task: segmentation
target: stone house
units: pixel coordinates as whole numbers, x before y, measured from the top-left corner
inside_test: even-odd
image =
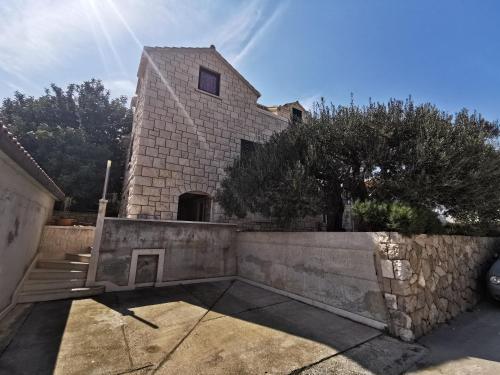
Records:
[[[212,199],[224,175],[224,168],[242,153],[251,152],[256,142],[263,142],[276,132],[282,131],[294,120],[300,120],[307,114],[298,101],[279,106],[267,107],[257,103],[260,93],[212,46],[208,48],[185,48],[145,47],[140,62],[136,95],[133,99],[134,117],[130,144],[128,168],[125,177],[121,211],[122,217],[170,220],[209,221],[228,221],[222,210]]]

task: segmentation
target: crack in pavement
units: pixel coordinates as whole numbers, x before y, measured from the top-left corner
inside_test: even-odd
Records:
[[[235,313],[226,315],[224,314],[220,316],[214,317],[203,321],[202,323],[211,322],[211,321],[223,318],[230,317],[237,317],[242,314],[245,313],[262,309],[264,309],[278,305],[293,302],[290,300],[286,301],[284,301],[278,302],[263,306],[256,307],[252,307],[242,311]]]
[[[125,329],[126,323],[124,322],[125,323],[121,325],[121,330],[123,335],[125,346],[129,361],[130,367],[133,367],[134,365],[133,359],[131,354],[130,349],[129,343],[126,334]]]
[[[164,359],[160,361],[156,368],[151,372],[152,375],[156,373],[170,358],[173,354],[191,334],[197,327],[201,322],[204,317],[208,314],[217,303],[227,292],[234,284],[234,280],[232,280],[229,285],[224,291],[207,310],[194,325],[188,332],[175,346],[164,358]]]
[[[135,367],[131,367],[131,368],[126,370],[114,373],[112,374],[117,375],[121,375],[128,374],[154,366],[152,363],[147,363],[147,364]]]
[[[309,364],[300,368],[294,370],[289,373],[288,375],[297,375],[303,372],[304,371],[309,369],[325,361],[347,352],[348,351],[361,346],[379,337],[384,335],[382,332],[377,335],[363,341],[355,345],[340,351],[332,355],[323,358],[315,362]]]

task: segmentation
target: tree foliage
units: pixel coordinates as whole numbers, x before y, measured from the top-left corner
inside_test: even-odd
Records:
[[[65,90],[53,84],[45,90],[45,94],[37,98],[16,92],[13,97],[4,100],[0,109],[0,119],[18,139],[44,169],[73,201],[73,209],[87,210],[95,208],[102,190],[106,160],[111,159],[113,163],[108,192],[121,192],[122,175],[124,170],[126,146],[126,136],[130,133],[132,121],[131,111],[127,107],[126,97],[111,98],[110,94],[99,80],[93,79],[79,84],[69,84]]]
[[[416,209],[439,210],[465,222],[491,221],[500,219],[500,154],[494,143],[498,133],[498,124],[486,121],[480,115],[463,110],[453,116],[430,104],[415,105],[410,98],[405,101],[392,100],[387,103],[374,103],[361,107],[353,104],[346,106],[326,105],[324,101],[317,103],[307,123],[294,123],[262,145],[245,161],[237,160],[227,168],[227,174],[217,195],[218,200],[229,215],[245,216],[247,212],[257,213],[289,223],[295,219],[314,214],[327,214],[330,231],[340,229],[344,198],[360,201],[371,199],[381,202],[400,202]]]

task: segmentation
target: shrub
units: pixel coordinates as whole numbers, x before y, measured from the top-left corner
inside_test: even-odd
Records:
[[[424,208],[415,208],[399,202],[396,202],[389,205],[388,228],[392,230],[407,234],[418,233],[429,233],[429,234],[442,232],[442,226],[435,212]]]
[[[405,234],[424,233],[439,233],[444,230],[438,218],[436,213],[427,209],[418,207],[413,207],[401,202],[395,202],[389,203],[373,201],[357,201],[353,206],[353,212],[356,219],[359,230],[366,231],[383,231],[387,230],[400,232]]]
[[[362,231],[382,231],[387,230],[388,218],[389,211],[388,208],[388,204],[375,201],[356,201],[352,208],[358,229]]]

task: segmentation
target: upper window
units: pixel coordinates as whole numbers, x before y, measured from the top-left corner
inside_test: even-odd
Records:
[[[297,122],[301,122],[302,120],[302,111],[296,108],[292,108],[292,121]]]
[[[203,91],[207,92],[211,94],[219,96],[220,88],[220,74],[207,69],[200,66],[199,77],[199,81],[198,88]]]
[[[255,151],[257,146],[257,143],[250,141],[242,139],[241,140],[241,147],[240,160],[244,162],[248,161],[248,160]]]

